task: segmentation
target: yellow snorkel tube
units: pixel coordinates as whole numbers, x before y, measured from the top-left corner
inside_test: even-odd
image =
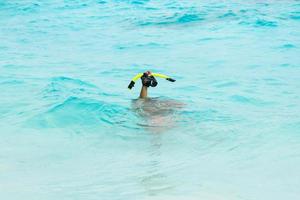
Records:
[[[140,79],[143,75],[145,73],[140,73],[138,74],[132,78],[132,79],[129,85],[128,86],[129,89],[132,89],[134,87],[136,80]],[[166,75],[157,73],[151,73],[152,76],[162,78],[167,80],[171,82],[175,82],[176,80]]]

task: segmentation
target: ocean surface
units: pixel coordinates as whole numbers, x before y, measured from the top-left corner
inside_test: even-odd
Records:
[[[266,1],[166,0],[156,1],[140,0],[0,0],[0,199],[13,200],[198,200],[300,200],[300,4],[299,0]],[[138,99],[141,85],[139,80],[131,91],[127,87],[133,75],[147,70],[168,75],[177,80],[174,84],[159,78],[157,88],[149,88],[149,99],[144,100]]]

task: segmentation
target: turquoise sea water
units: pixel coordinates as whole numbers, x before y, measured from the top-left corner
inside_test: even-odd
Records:
[[[236,1],[116,0],[112,1],[98,0],[22,0],[0,0],[0,198],[7,200],[64,200],[173,199],[188,200],[192,199],[215,200],[299,200],[300,194],[300,1]],[[149,88],[150,100],[137,100],[141,86],[139,81],[131,92],[126,88],[134,74],[148,70],[173,76],[178,81],[171,83],[160,79],[157,88]]]

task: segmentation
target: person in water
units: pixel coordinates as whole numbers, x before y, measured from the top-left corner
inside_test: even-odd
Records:
[[[156,87],[158,83],[157,81],[150,71],[146,71],[145,73],[144,71],[142,78],[141,76],[142,86],[140,94],[140,96],[138,97],[143,98],[147,98],[148,96],[148,88],[149,86],[154,87]]]
[[[183,108],[183,104],[174,100],[168,98],[162,97],[154,97],[152,98],[148,97],[148,87],[155,87],[159,84],[155,77],[161,78],[171,82],[175,82],[175,79],[172,78],[163,74],[155,73],[149,71],[145,71],[147,72],[137,74],[131,81],[127,88],[132,89],[136,83],[134,82],[141,78],[142,86],[140,92],[139,99],[132,99],[132,108],[138,116],[142,117],[142,122],[139,124],[154,133],[159,133],[169,129],[174,126],[176,117],[176,112]]]
[[[168,76],[161,74],[157,73],[153,73],[149,71],[145,71],[147,72],[137,74],[134,78],[133,77],[130,83],[129,82],[128,88],[131,90],[134,86],[135,85],[135,81],[141,78],[142,82],[142,86],[140,94],[140,98],[147,98],[148,94],[148,87],[156,87],[158,83],[155,77],[159,77],[171,82],[175,82],[176,80]]]

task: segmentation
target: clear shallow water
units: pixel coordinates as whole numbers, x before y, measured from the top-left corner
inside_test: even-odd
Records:
[[[267,1],[263,3],[256,1],[127,1],[0,1],[0,88],[2,92],[0,100],[0,148],[0,199],[183,199],[232,200],[299,199],[300,175],[300,105],[300,70],[300,1]],[[150,88],[150,96],[155,98],[145,102],[136,100],[140,87],[139,82],[132,92],[126,88],[133,75],[148,69],[169,75],[177,79],[175,84],[160,80],[157,89]]]

